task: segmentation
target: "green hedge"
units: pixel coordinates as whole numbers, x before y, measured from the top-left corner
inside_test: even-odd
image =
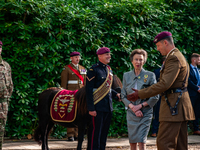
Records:
[[[14,91],[11,99],[6,130],[6,136],[20,138],[32,133],[38,124],[37,109],[38,94],[48,87],[59,86],[60,82],[60,76],[63,66],[69,63],[69,53],[76,50],[82,53],[82,57],[81,64],[87,68],[97,62],[96,51],[100,47],[105,46],[111,48],[112,54],[112,59],[110,65],[115,73],[122,79],[123,73],[133,68],[129,60],[129,55],[132,50],[136,48],[144,48],[148,53],[148,60],[144,67],[151,71],[160,65],[161,56],[157,51],[155,46],[152,42],[156,34],[164,30],[167,30],[172,32],[176,46],[182,51],[188,60],[190,55],[194,52],[199,53],[200,41],[200,18],[200,9],[200,1],[180,1],[176,0],[164,1],[142,1],[136,2],[129,0],[94,1],[90,0],[28,0],[5,0],[0,2],[0,37],[4,44],[2,56],[11,66],[14,85]],[[118,102],[114,102],[114,108],[113,121],[110,130],[110,136],[127,134],[126,123],[126,115],[123,104]]]

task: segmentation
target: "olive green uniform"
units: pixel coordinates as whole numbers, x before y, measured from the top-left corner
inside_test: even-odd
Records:
[[[85,85],[86,81],[86,71],[84,67],[80,65],[79,64],[77,69],[71,62],[70,66],[71,65],[73,69],[78,70],[82,77],[83,77],[84,81],[84,83],[82,83],[82,82],[78,76],[67,66],[69,65],[64,66],[63,70],[61,74],[61,87],[68,90],[72,90],[73,91],[81,88]],[[78,135],[78,129],[76,128],[67,128],[67,137],[77,137]]]
[[[8,109],[9,104],[9,100],[12,94],[13,90],[13,84],[11,74],[11,68],[9,64],[5,61],[1,59],[3,58],[0,55],[0,149],[2,149],[3,138],[6,124]]]
[[[187,121],[196,119],[195,118],[193,110],[188,92],[186,90],[182,95],[178,104],[178,114],[172,116],[164,95],[162,97],[160,107],[159,118],[160,124],[158,133],[157,142],[158,150],[187,150]],[[187,87],[188,83],[189,71],[189,67],[184,56],[182,54],[176,47],[169,54],[160,72],[160,81],[157,83],[145,89],[140,90],[138,93],[139,97],[142,99],[156,95],[165,91],[169,89],[174,89],[183,87]],[[172,107],[174,107],[178,99],[179,93],[171,93],[167,94],[168,100]]]

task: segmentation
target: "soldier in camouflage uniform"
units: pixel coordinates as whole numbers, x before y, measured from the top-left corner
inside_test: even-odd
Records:
[[[11,68],[9,64],[5,61],[2,59],[1,55],[3,43],[0,40],[0,150],[2,150],[2,146],[4,134],[6,123],[8,110],[9,100],[12,94],[13,90],[13,84],[11,76]]]

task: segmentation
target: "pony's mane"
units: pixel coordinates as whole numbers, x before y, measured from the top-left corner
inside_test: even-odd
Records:
[[[84,85],[83,87],[78,90],[75,95],[75,100],[77,101],[78,109],[78,113],[82,115],[85,115],[87,113],[87,109],[86,96],[86,89]]]
[[[48,88],[44,91],[49,90],[56,90],[54,91],[58,90],[61,90],[63,88],[57,87],[52,87]]]

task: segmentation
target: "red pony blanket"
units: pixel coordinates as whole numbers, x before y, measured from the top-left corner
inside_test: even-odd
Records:
[[[76,117],[77,104],[75,100],[74,101],[74,97],[75,93],[79,90],[72,91],[63,89],[63,90],[60,91],[55,95],[51,104],[50,111],[50,113],[52,120],[59,122],[73,122]]]

